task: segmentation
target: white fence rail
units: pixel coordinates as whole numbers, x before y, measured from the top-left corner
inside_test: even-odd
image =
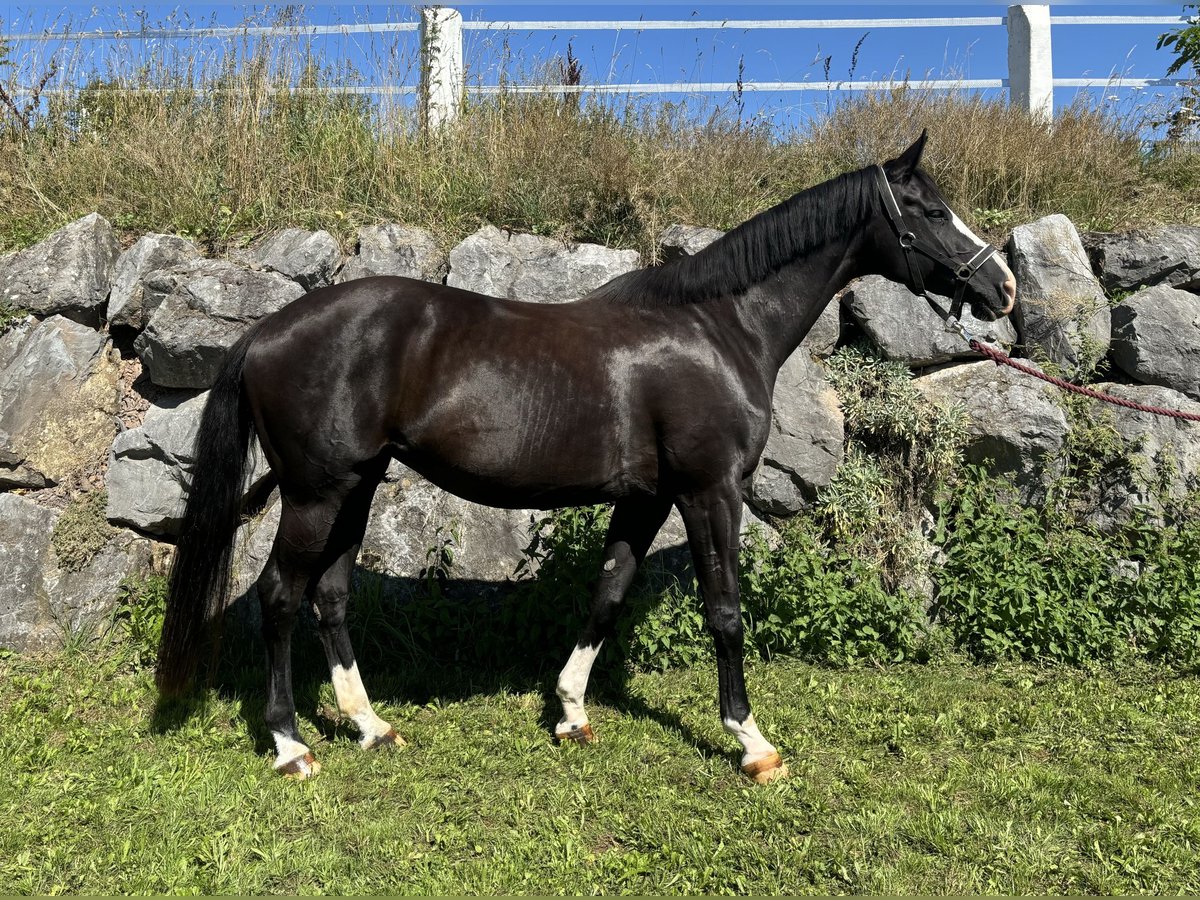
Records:
[[[1057,87],[1091,88],[1112,85],[1134,88],[1178,86],[1184,79],[1156,78],[1053,78],[1051,26],[1186,25],[1187,18],[1176,16],[1052,16],[1049,4],[1017,4],[1008,7],[1006,16],[920,18],[743,20],[624,20],[465,21],[457,10],[443,6],[422,7],[420,22],[368,23],[333,25],[218,27],[98,31],[72,31],[1,34],[0,41],[164,40],[272,36],[322,36],[419,32],[421,45],[420,84],[334,87],[337,92],[385,96],[419,94],[427,124],[437,126],[456,117],[466,93],[635,93],[639,94],[824,91],[867,91],[894,87],[894,80],[611,83],[568,85],[493,85],[467,84],[464,76],[463,37],[465,31],[632,31],[728,29],[737,31],[957,27],[1005,27],[1008,37],[1007,78],[905,80],[903,84],[916,89],[1008,89],[1010,102],[1049,122],[1053,115],[1053,90]]]

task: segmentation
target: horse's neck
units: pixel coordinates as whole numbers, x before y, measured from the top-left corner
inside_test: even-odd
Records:
[[[846,243],[832,242],[825,247],[789,264],[772,277],[756,285],[735,301],[735,309],[741,323],[751,338],[760,344],[764,365],[772,380],[780,367],[795,350],[833,297],[854,278],[867,273],[854,249]]]

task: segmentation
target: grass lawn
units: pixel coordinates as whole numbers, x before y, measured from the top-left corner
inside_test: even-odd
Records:
[[[1200,891],[1200,681],[1157,668],[1088,672],[1020,666],[988,668],[951,662],[842,670],[783,660],[752,665],[748,679],[760,722],[788,758],[792,778],[760,788],[738,775],[734,743],[719,730],[713,667],[631,676],[623,686],[603,689],[591,707],[600,745],[555,748],[548,737],[552,677],[452,674],[429,669],[408,676],[366,671],[380,710],[411,743],[394,752],[364,753],[332,711],[333,693],[312,668],[299,671],[297,703],[325,772],[298,784],[275,777],[261,721],[260,665],[245,666],[195,715],[171,731],[153,727],[154,694],[149,673],[132,666],[122,647],[89,647],[52,655],[0,657],[0,760],[0,892],[405,893],[783,892],[788,893],[1167,893]]]

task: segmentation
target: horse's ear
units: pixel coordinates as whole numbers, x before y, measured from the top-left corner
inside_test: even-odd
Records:
[[[885,169],[890,177],[898,180],[902,180],[910,176],[915,170],[920,162],[928,136],[927,129],[923,129],[917,140],[897,158],[889,161],[884,164]]]

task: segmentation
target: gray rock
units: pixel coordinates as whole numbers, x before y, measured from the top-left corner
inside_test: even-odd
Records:
[[[1161,513],[1164,499],[1180,500],[1197,487],[1200,476],[1200,427],[1196,423],[1129,409],[1116,409],[1110,420],[1125,443],[1132,466],[1105,473],[1097,486],[1100,496],[1092,521],[1103,528],[1126,522],[1137,508],[1142,507],[1154,514]],[[1096,388],[1119,398],[1147,405],[1200,414],[1200,404],[1181,393],[1166,387],[1146,385],[1100,384]]]
[[[6,330],[0,333],[0,371],[6,369],[17,355],[30,331],[38,325],[38,320],[32,316],[26,316],[18,320],[13,321]]]
[[[817,491],[830,483],[842,458],[844,441],[844,423],[836,392],[826,380],[820,366],[812,361],[803,345],[788,360],[780,370],[773,398],[771,432],[758,467],[751,481],[748,500],[754,508],[773,515],[789,515],[801,511],[815,499]]]
[[[102,626],[115,604],[120,583],[125,578],[150,568],[150,543],[126,533],[119,533],[80,571],[68,571],[60,566],[50,541],[60,512],[11,493],[0,494],[0,647],[20,651],[59,646],[65,635]]]
[[[305,293],[299,284],[276,272],[253,271],[225,261],[198,260],[179,267],[155,272],[144,281],[149,303],[151,294],[161,295],[161,301],[134,345],[154,384],[169,388],[206,388],[211,385],[228,349],[252,322],[286,305]]]
[[[636,269],[640,263],[639,253],[631,250],[615,250],[592,244],[567,244],[534,235],[505,232],[491,226],[486,226],[451,250],[448,285],[494,296],[534,302],[557,303],[578,299],[617,276]]]
[[[929,398],[942,403],[957,403],[964,407],[968,417],[968,430],[974,439],[966,453],[967,461],[980,464],[990,460],[992,472],[1012,474],[1015,483],[1025,497],[1031,499],[1040,495],[1047,481],[1057,470],[1056,455],[1061,448],[1069,430],[1066,414],[1056,403],[1054,387],[1005,367],[1000,367],[989,361],[952,366],[915,379],[914,384]]]
[[[1105,289],[1111,293],[1134,290],[1142,287],[1161,284],[1189,291],[1200,291],[1200,226],[1167,226],[1120,233],[1093,233],[1084,237],[1093,267]]]
[[[50,538],[58,512],[12,494],[0,494],[0,647],[21,650],[38,645],[44,638],[45,627],[50,617],[48,593],[44,589],[44,571],[52,556]]]
[[[1114,341],[1110,357],[1119,368],[1140,382],[1168,387],[1200,400],[1200,297],[1192,293],[1161,285],[1141,290],[1112,309]]]
[[[663,229],[658,236],[658,243],[661,249],[664,262],[683,256],[694,255],[724,235],[723,231],[711,228],[679,224],[674,224]]]
[[[275,234],[254,249],[251,255],[261,266],[280,273],[297,282],[306,291],[312,291],[332,283],[334,275],[343,261],[339,244],[329,232],[321,230],[315,232],[294,228],[289,228]]]
[[[801,342],[800,347],[807,350],[811,356],[821,359],[826,358],[832,354],[838,345],[841,338],[843,326],[843,315],[840,297],[835,297],[825,307]]]
[[[1041,351],[1049,361],[1073,371],[1082,364],[1103,358],[1110,343],[1110,316],[1107,301],[1094,275],[1076,228],[1064,215],[1055,214],[1014,229],[1007,248],[1017,284],[1018,302],[1014,314],[1020,339],[1029,352]]]
[[[108,505],[107,517],[112,522],[133,527],[144,533],[170,537],[178,533],[195,463],[194,446],[202,412],[208,396],[206,392],[195,396],[182,394],[160,398],[147,412],[142,427],[121,432],[111,446],[107,476]],[[253,464],[243,494],[257,488],[268,474],[266,462],[255,439],[251,448]]]
[[[410,470],[405,470],[398,481],[381,483],[376,493],[359,563],[398,578],[417,578],[430,564],[441,547],[448,544],[453,550],[453,563],[448,571],[451,578],[490,582],[504,582],[517,576],[517,570],[532,536],[535,523],[544,514],[531,510],[504,510],[472,504],[442,490]]]
[[[120,251],[120,245],[110,223],[99,214],[93,213],[58,230],[36,245],[0,258],[0,301],[9,306],[24,309],[38,316],[60,315],[90,325],[97,325],[109,292],[115,264]]]
[[[162,299],[162,295],[153,293],[147,298],[143,280],[153,272],[182,265],[200,257],[200,251],[192,242],[178,236],[152,233],[143,236],[119,257],[115,265],[112,287],[107,306],[107,318],[110,328],[127,328],[139,331],[144,328],[151,314]]]
[[[106,337],[86,326],[57,315],[36,324],[28,322],[0,337],[0,359],[6,362],[0,370],[0,487],[39,487],[59,482],[70,474],[103,459],[104,451],[116,430],[118,366],[106,351]]]
[[[282,508],[279,491],[275,489],[261,511],[243,524],[238,530],[234,544],[231,597],[240,598],[250,592],[262,571],[273,546],[280,520]]]
[[[946,331],[944,323],[924,298],[914,294],[903,285],[875,275],[862,278],[853,283],[846,293],[843,302],[855,320],[886,358],[903,361],[912,366],[925,366],[976,356],[960,335]],[[1016,341],[1016,332],[1008,317],[989,322],[974,318],[968,305],[964,305],[961,321],[968,330],[990,342],[1011,345]],[[948,298],[933,295],[948,310],[953,302]]]
[[[348,259],[335,280],[340,283],[359,278],[380,275],[401,276],[438,283],[444,280],[447,268],[447,259],[432,234],[423,229],[393,224],[359,228],[357,253]]]

